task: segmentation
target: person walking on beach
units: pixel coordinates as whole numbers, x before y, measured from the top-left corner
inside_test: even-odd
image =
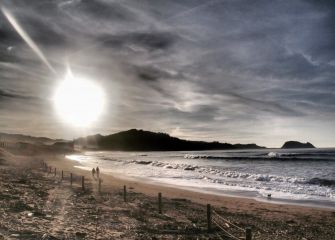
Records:
[[[95,177],[95,173],[96,171],[94,167],[92,170],[92,175],[94,179]]]
[[[97,178],[99,179],[99,177],[100,171],[98,166],[96,169]]]

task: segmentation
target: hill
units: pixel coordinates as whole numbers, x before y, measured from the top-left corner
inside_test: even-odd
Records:
[[[164,133],[156,133],[148,131],[133,129],[121,132],[105,136],[99,134],[77,139],[75,141],[75,145],[80,145],[87,149],[106,150],[140,151],[171,151],[194,150],[214,150],[237,149],[251,149],[264,148],[254,144],[235,144],[215,142],[193,141],[185,140],[170,136]]]
[[[296,141],[287,141],[287,143],[286,141],[282,147],[281,147],[282,149],[297,148],[314,148],[316,147],[311,144],[312,143],[306,142],[308,143],[303,143]]]
[[[46,153],[65,153],[73,151],[73,141],[68,141],[60,139],[54,139],[43,137],[37,137],[19,134],[0,133],[0,148],[6,149],[6,151],[17,154],[26,155],[30,155]]]
[[[63,142],[66,140],[58,139],[54,139],[43,137],[36,137],[27,135],[17,134],[0,133],[0,141],[11,142],[16,142],[14,143],[20,142],[24,143],[37,144],[42,144],[49,145],[53,144],[57,142]]]

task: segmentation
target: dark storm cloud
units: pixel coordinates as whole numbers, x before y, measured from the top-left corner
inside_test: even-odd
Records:
[[[0,61],[14,61],[17,59],[12,50],[14,45],[17,45],[22,43],[21,39],[15,31],[15,30],[8,25],[8,21],[7,20],[3,15],[4,14],[0,14]]]
[[[151,49],[166,49],[170,47],[173,44],[175,37],[174,35],[166,32],[163,32],[159,33],[137,33],[127,36],[129,37],[129,41],[142,46],[147,47]],[[126,38],[125,41],[127,42]]]
[[[124,34],[108,36],[103,36],[98,38],[97,41],[102,43],[101,45],[108,47],[113,47],[113,48],[129,46],[129,44],[133,44],[140,47],[143,47],[148,50],[165,50],[172,46],[177,37],[174,33],[153,31],[151,32],[135,32]]]
[[[12,99],[27,100],[40,100],[37,97],[31,96],[21,93],[17,92],[18,91],[8,90],[0,89],[0,101],[3,100],[8,101],[8,99]]]
[[[24,99],[27,97],[23,96],[16,94],[5,91],[0,89],[0,98],[15,98]]]
[[[3,44],[15,44],[22,41],[18,35],[14,30],[3,24],[1,24],[0,33],[0,37],[2,45]],[[0,21],[3,22],[8,21],[2,16],[0,16]]]
[[[135,66],[134,69],[139,79],[145,81],[155,81],[164,76],[164,73],[161,71],[157,69],[150,67],[146,67],[148,66],[143,67]]]
[[[62,76],[68,63],[75,73],[97,79],[104,86],[109,98],[109,108],[98,128],[101,133],[108,133],[108,129],[120,130],[137,127],[157,131],[164,131],[186,138],[240,142],[256,142],[260,144],[278,146],[285,140],[292,138],[304,141],[303,137],[307,135],[320,146],[334,137],[331,133],[334,129],[335,51],[335,5],[334,1],[313,1],[309,0],[279,1],[214,0],[210,1],[192,0],[183,1],[143,0],[110,1],[102,0],[39,0],[31,1],[11,0],[4,3]],[[9,104],[15,101],[34,101],[31,112],[37,112],[37,105],[50,101],[57,80],[40,61],[0,13],[0,99]],[[29,114],[29,116],[44,126],[40,115]],[[328,130],[321,136],[316,129],[319,125]],[[44,106],[40,111],[48,115],[49,108]],[[55,135],[54,127],[49,129],[49,133]],[[39,131],[47,134],[47,126]],[[0,122],[4,127],[9,123]],[[24,99],[31,96],[36,99]],[[16,114],[13,107],[13,119]]]
[[[160,79],[175,79],[176,77],[180,77],[180,75],[176,76],[176,74],[173,74],[160,68],[156,67],[152,65],[143,65],[145,66],[137,65],[131,65],[133,66],[129,66],[129,71],[134,73],[136,77],[140,80],[152,82],[156,81]]]
[[[68,12],[74,14],[78,13],[89,16],[98,20],[103,19],[101,20],[124,21],[135,21],[133,13],[128,10],[119,3],[112,1],[108,2],[93,0],[83,0],[81,1],[71,1],[60,3],[58,6]]]

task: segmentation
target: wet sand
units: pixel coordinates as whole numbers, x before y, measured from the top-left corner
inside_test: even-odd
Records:
[[[263,203],[250,199],[219,196],[183,190],[170,187],[148,184],[135,181],[120,179],[109,175],[101,174],[102,184],[102,193],[98,193],[98,181],[92,177],[91,173],[74,167],[75,162],[61,158],[42,156],[38,158],[26,158],[24,162],[29,164],[0,164],[1,191],[0,200],[1,206],[0,239],[96,239],[141,239],[226,239],[222,231],[213,224],[213,231],[207,234],[206,204],[211,204],[215,212],[242,228],[251,227],[255,239],[334,239],[335,233],[335,210],[288,205]],[[224,229],[241,238],[246,234],[227,223]],[[45,172],[42,166],[42,158],[50,166],[57,168],[57,174]],[[160,191],[163,196],[163,214],[158,213],[157,195]],[[123,199],[123,185],[127,185],[127,203]],[[81,188],[80,176],[85,176],[85,192]],[[76,176],[72,188],[69,180],[70,172]],[[65,179],[61,180],[61,170]]]

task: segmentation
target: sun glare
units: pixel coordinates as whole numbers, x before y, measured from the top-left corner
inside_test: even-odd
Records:
[[[87,127],[95,121],[101,114],[103,110],[104,104],[104,93],[101,87],[91,81],[84,79],[77,78],[69,76],[61,82],[57,88],[53,99],[54,101],[57,112],[62,119],[66,122],[78,127]]]

